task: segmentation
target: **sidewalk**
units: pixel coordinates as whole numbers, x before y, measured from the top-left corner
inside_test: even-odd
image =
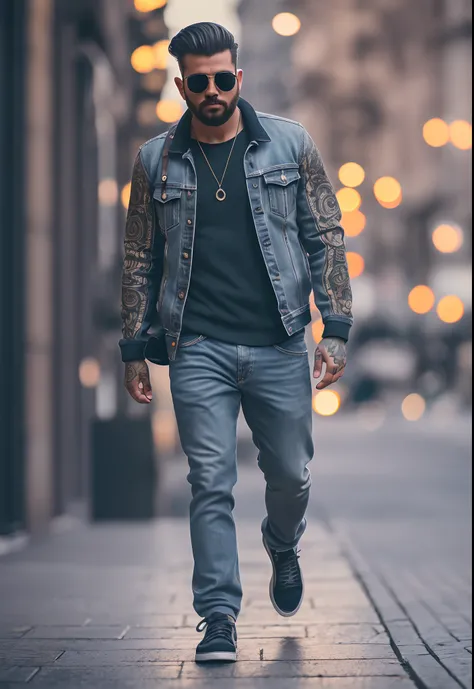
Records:
[[[373,574],[345,538],[313,520],[302,544],[302,562],[307,586],[305,603],[299,614],[287,622],[273,611],[268,596],[270,564],[260,542],[258,522],[240,521],[238,527],[245,603],[239,622],[239,663],[202,668],[193,664],[194,649],[200,638],[193,628],[199,620],[192,610],[190,593],[191,559],[187,522],[183,519],[168,519],[145,525],[120,525],[79,528],[0,559],[0,689],[16,689],[27,684],[38,689],[152,689],[239,689],[409,689],[415,687],[438,689],[469,687],[470,641],[454,642],[454,635],[439,639],[437,628],[424,615],[423,624],[411,620],[407,608],[381,579]]]

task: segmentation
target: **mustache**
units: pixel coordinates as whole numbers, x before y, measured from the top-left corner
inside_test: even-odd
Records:
[[[202,102],[201,108],[204,108],[211,105],[220,105],[226,108],[227,108],[227,103],[215,98],[211,98],[213,99],[206,99],[203,104]]]

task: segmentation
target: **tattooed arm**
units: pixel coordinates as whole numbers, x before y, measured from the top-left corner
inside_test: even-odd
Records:
[[[137,402],[145,404],[150,403],[152,394],[148,368],[145,359],[145,349],[147,342],[149,329],[156,310],[156,304],[163,268],[164,237],[156,226],[152,198],[150,191],[148,178],[139,152],[135,161],[132,177],[130,202],[127,217],[125,233],[125,252],[122,277],[122,326],[123,338],[120,342],[122,359],[125,363],[125,385],[128,391]]]
[[[304,131],[304,138],[300,163],[301,180],[298,195],[298,225],[303,246],[307,253],[311,270],[312,284],[316,305],[321,313],[325,327],[322,341],[316,350],[314,372],[315,377],[319,377],[322,372],[323,361],[327,365],[325,377],[317,387],[321,389],[333,383],[343,375],[346,362],[346,343],[353,320],[352,313],[352,296],[344,240],[344,232],[341,226],[341,213],[334,189],[328,177],[320,154],[308,133]]]

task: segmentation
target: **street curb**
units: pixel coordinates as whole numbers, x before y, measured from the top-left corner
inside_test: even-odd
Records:
[[[364,590],[389,638],[392,648],[400,663],[414,683],[418,689],[468,689],[467,685],[460,682],[443,664],[419,633],[412,621],[404,611],[383,580],[369,565],[349,536],[342,528],[330,521],[325,521],[326,526],[336,539],[354,575]]]

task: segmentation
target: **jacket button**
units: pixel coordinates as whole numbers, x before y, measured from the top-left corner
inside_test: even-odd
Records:
[[[190,197],[194,194],[193,193],[192,191],[188,191],[187,193],[188,197]]]
[[[176,347],[176,343],[177,342],[173,341],[172,340],[171,345],[174,349]]]
[[[287,177],[284,175],[282,175],[281,178],[282,181],[285,182],[287,181]]]
[[[190,219],[188,219],[187,222],[188,225],[192,225],[192,220]]]
[[[262,211],[262,207],[256,207],[255,212],[257,213],[261,213]]]
[[[162,199],[165,200],[167,199],[167,194],[165,193],[162,194]]]
[[[178,293],[178,296],[180,300],[184,300],[185,296],[185,292],[183,291],[182,291]]]
[[[254,187],[252,188],[258,189],[259,185],[256,183],[255,182],[252,186]]]
[[[188,258],[189,260],[189,253],[185,252],[183,254],[183,258],[187,260]]]

